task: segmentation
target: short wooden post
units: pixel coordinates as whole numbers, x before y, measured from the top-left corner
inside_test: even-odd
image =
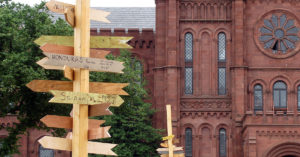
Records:
[[[76,0],[75,17],[74,40],[74,56],[89,57],[90,53],[90,0]],[[74,104],[73,107],[73,123],[72,156],[75,157],[87,157],[88,153],[87,149],[88,147],[87,142],[88,144],[88,105]],[[89,93],[89,70],[85,69],[75,69],[74,74],[73,91],[78,92]]]
[[[172,135],[172,124],[171,109],[171,105],[167,105],[166,107],[167,113],[167,124],[168,136],[171,137]],[[169,156],[169,157],[173,157],[173,144],[172,140],[174,139],[170,138],[168,140]]]

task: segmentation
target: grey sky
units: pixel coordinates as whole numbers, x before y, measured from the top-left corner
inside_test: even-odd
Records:
[[[91,6],[94,7],[155,7],[155,0],[90,0],[91,2]],[[26,4],[33,5],[37,3],[39,3],[43,0],[12,0],[15,2],[25,3]],[[76,0],[57,0],[59,1],[67,3],[75,4]]]

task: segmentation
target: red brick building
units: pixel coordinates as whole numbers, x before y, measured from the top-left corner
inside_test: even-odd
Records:
[[[134,48],[133,53],[141,59],[144,70],[144,77],[149,83],[148,87],[151,91],[153,106],[158,111],[154,119],[155,127],[160,128],[166,128],[165,113],[165,104],[172,104],[173,133],[181,140],[179,144],[185,147],[186,157],[300,157],[300,64],[299,60],[300,36],[300,0],[156,0],[156,29],[150,30],[151,26],[139,27],[134,30],[127,26],[117,27],[113,29],[92,29],[92,35],[126,35],[135,37],[130,43]],[[112,28],[104,24],[99,24],[101,28]],[[136,22],[143,26],[143,21]],[[145,15],[141,9],[140,15]],[[150,16],[144,16],[145,19],[149,18]]]

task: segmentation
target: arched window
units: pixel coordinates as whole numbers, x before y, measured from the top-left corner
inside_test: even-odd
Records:
[[[39,157],[54,157],[54,150],[48,149],[45,148],[40,145],[39,148]]]
[[[286,84],[282,81],[278,81],[274,84],[273,89],[273,96],[274,106],[275,110],[286,110],[287,106],[287,88]]]
[[[222,32],[218,34],[218,94],[221,95],[226,95],[226,37],[225,33]]]
[[[298,106],[297,104],[298,108],[298,111],[300,111],[300,84],[298,87],[298,102],[297,100],[298,104],[297,102]]]
[[[254,111],[262,111],[263,109],[263,89],[261,85],[259,84],[258,84],[254,86]]]
[[[221,128],[219,132],[219,157],[227,157],[227,143],[226,145],[227,141],[226,130],[223,128]]]
[[[186,128],[185,133],[185,157],[192,157],[192,129],[190,128]]]
[[[185,36],[185,94],[193,94],[193,35],[190,33],[186,33]]]

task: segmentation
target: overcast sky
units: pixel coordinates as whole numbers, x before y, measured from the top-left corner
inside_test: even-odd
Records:
[[[155,0],[90,0],[91,2],[91,6],[94,7],[155,7]],[[25,3],[31,5],[33,5],[37,3],[39,3],[43,0],[12,0],[15,2]],[[67,3],[75,4],[76,0],[57,0],[59,1]]]

